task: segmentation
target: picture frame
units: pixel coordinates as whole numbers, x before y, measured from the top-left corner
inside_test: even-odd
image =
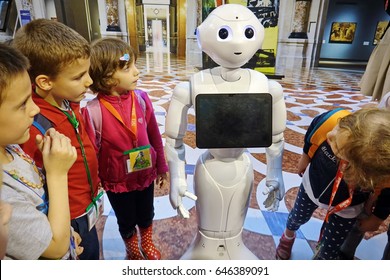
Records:
[[[0,0],[0,31],[6,31],[7,20],[11,6],[11,0]]]
[[[329,40],[330,43],[335,43],[352,44],[353,42],[357,26],[357,22],[332,22]]]
[[[375,45],[377,45],[378,44],[386,29],[389,23],[389,21],[378,21],[376,27],[372,44]]]

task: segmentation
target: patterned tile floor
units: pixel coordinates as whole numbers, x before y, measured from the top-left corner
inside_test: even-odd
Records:
[[[376,102],[371,102],[371,98],[360,95],[358,84],[364,71],[332,69],[313,69],[309,71],[285,71],[283,80],[279,80],[284,89],[288,115],[287,128],[285,132],[285,151],[283,159],[283,176],[287,193],[277,212],[268,212],[263,209],[263,202],[265,198],[261,191],[264,187],[266,170],[264,149],[248,149],[255,171],[255,184],[250,201],[250,207],[245,221],[243,237],[245,245],[260,259],[271,260],[275,258],[275,247],[283,231],[288,213],[294,201],[297,188],[301,182],[301,178],[295,174],[295,166],[300,156],[304,133],[313,117],[331,108],[338,107],[355,110],[365,106],[375,106]],[[153,103],[162,136],[165,130],[165,116],[174,87],[180,82],[187,80],[189,75],[199,70],[186,64],[185,60],[165,55],[156,58],[151,54],[141,54],[137,61],[137,66],[141,72],[138,87],[148,92]],[[176,217],[176,212],[170,206],[168,195],[168,184],[162,188],[155,191],[154,241],[161,251],[163,259],[179,259],[183,254],[196,234],[196,214],[193,201],[185,200],[186,207],[190,209],[191,217],[186,220]],[[98,224],[98,229],[102,247],[101,259],[123,259],[125,255],[125,249],[117,229],[115,214],[110,205],[108,199],[105,199],[105,212]],[[317,211],[312,219],[299,230],[293,250],[292,259],[306,260],[312,257],[322,222],[323,212]],[[364,240],[360,245],[356,254],[357,259],[380,259],[388,237],[382,231]],[[189,110],[189,119],[188,132],[185,137],[188,181],[189,189],[192,190],[192,178],[193,168],[198,157],[203,151],[196,148],[194,144],[193,117],[194,110]]]

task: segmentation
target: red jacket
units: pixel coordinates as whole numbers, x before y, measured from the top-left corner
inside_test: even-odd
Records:
[[[70,138],[72,145],[76,147],[77,153],[77,157],[76,161],[70,169],[68,173],[68,186],[70,210],[71,220],[85,213],[87,207],[92,201],[92,193],[96,197],[99,180],[97,173],[98,171],[98,164],[96,154],[93,145],[86,132],[80,112],[80,108],[78,103],[70,103],[77,119],[80,123],[79,127],[79,131],[87,158],[93,184],[92,192],[88,180],[83,158],[81,154],[81,150],[80,145],[77,139],[75,130],[64,113],[57,108],[53,106],[33,92],[33,100],[40,109],[41,114],[50,120],[56,130]],[[30,139],[21,146],[25,152],[31,156],[35,161],[38,167],[43,167],[42,155],[35,143],[35,138],[37,134],[41,134],[38,129],[32,126],[30,130]]]
[[[145,189],[155,180],[158,174],[162,174],[168,172],[168,168],[165,157],[161,135],[158,126],[154,113],[152,103],[145,92],[143,98],[145,102],[146,108],[142,108],[136,97],[135,100],[137,119],[137,133],[138,147],[147,145],[151,145],[152,168],[142,170],[130,173],[127,173],[126,162],[128,155],[122,154],[126,151],[136,148],[133,144],[133,138],[131,134],[117,118],[100,102],[102,118],[102,125],[100,151],[97,151],[99,162],[99,175],[104,189],[114,192],[119,193]],[[133,103],[130,92],[119,96],[110,96],[101,94],[101,97],[112,105],[120,115],[125,125],[130,127],[132,105]],[[85,121],[86,129],[91,139],[95,140],[94,130],[87,110],[81,110]]]

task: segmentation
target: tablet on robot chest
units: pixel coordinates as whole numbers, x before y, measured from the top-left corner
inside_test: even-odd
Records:
[[[209,94],[203,93],[197,95],[195,100],[196,128],[196,146],[199,148],[239,148],[262,147],[269,147],[272,143],[272,96],[268,93],[217,93]]]

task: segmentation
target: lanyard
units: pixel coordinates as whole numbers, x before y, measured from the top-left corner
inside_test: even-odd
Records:
[[[34,187],[32,183],[28,181],[24,178],[17,175],[16,173],[7,171],[3,167],[3,172],[8,175],[12,178],[28,188],[35,194],[42,199],[43,202],[35,208],[46,215],[48,214],[48,210],[49,202],[46,194],[47,190],[44,183],[45,181],[45,177],[42,173],[37,167],[34,161],[28,156],[24,154],[17,149],[13,147],[7,147],[7,151],[8,149],[12,150],[15,153],[22,159],[31,165],[31,166],[34,170],[39,176],[44,191],[41,197],[34,189],[39,188],[40,187]]]
[[[341,202],[332,208],[332,203],[336,194],[341,181],[345,170],[348,164],[348,162],[344,160],[341,160],[338,168],[334,182],[330,199],[327,211],[325,218],[325,223],[327,223],[330,215],[343,209],[347,208],[350,204],[352,202],[353,190],[352,188],[348,186],[349,192],[349,198]],[[322,239],[324,223],[320,234],[319,241]]]
[[[37,206],[36,207],[37,210],[45,214],[46,215],[48,215],[48,210],[49,202],[47,198],[46,191],[40,196],[37,192],[25,182],[18,177],[15,176],[6,170],[3,170],[3,172],[10,176],[12,178],[28,188],[29,189],[36,195],[41,198],[43,202]]]
[[[74,113],[67,100],[64,100],[65,105],[70,112],[71,110],[72,115],[68,112],[56,106],[59,110],[65,114],[68,120],[71,124],[75,130],[77,139],[80,146],[82,156],[87,175],[88,182],[90,186],[91,192],[91,197],[93,200],[94,196],[93,185],[90,171],[85,151],[84,146],[79,133],[79,122],[76,117]]]
[[[3,169],[3,172],[8,175],[12,178],[28,188],[29,189],[36,195],[41,198],[43,202],[37,206],[36,207],[37,210],[45,214],[46,215],[48,215],[48,210],[49,202],[47,198],[46,191],[45,189],[44,192],[41,197],[31,186],[30,186],[20,178],[15,176],[6,170]]]
[[[349,206],[352,200],[353,193],[353,189],[350,187],[348,187],[349,191],[349,198],[341,202],[332,208],[332,203],[336,194],[341,181],[345,170],[348,164],[348,162],[344,160],[341,160],[339,164],[339,165],[336,176],[333,186],[331,195],[327,212],[325,219],[326,223],[327,222],[330,215],[334,213],[342,210]]]
[[[130,133],[133,139],[133,146],[136,147],[138,142],[137,137],[137,118],[135,104],[135,96],[134,91],[131,91],[132,104],[131,117],[131,123],[129,128],[124,122],[118,111],[114,108],[114,106],[104,99],[98,95],[98,99],[109,112],[127,129]]]

